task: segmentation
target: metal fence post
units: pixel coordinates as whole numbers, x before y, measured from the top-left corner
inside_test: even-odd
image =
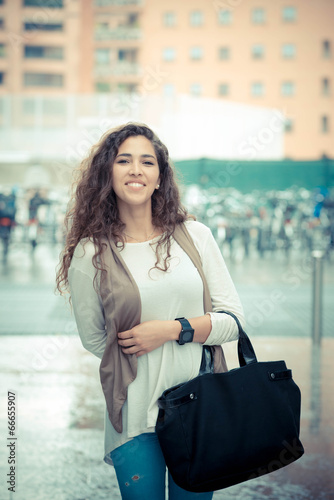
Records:
[[[312,306],[312,339],[313,345],[320,346],[321,342],[322,332],[322,315],[323,279],[323,269],[324,251],[320,250],[315,250],[312,252],[313,264],[313,283]]]

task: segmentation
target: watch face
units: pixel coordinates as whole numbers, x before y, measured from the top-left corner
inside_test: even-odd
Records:
[[[193,333],[195,332],[191,331],[183,331],[182,337],[182,341],[186,343],[188,342],[192,342],[193,338]]]

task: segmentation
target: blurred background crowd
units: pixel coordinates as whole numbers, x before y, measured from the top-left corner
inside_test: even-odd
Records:
[[[233,188],[202,188],[197,185],[190,185],[182,189],[183,202],[190,212],[210,227],[225,257],[238,262],[256,253],[260,257],[269,256],[274,257],[276,252],[282,253],[287,257],[322,249],[329,260],[334,249],[334,194],[326,188],[317,188],[312,191],[302,188],[293,188],[283,191],[256,191],[245,194]],[[68,189],[24,189],[14,186],[10,188],[0,188],[0,234],[2,262],[6,265],[9,253],[24,247],[33,255],[37,245],[52,245],[60,248],[64,242],[65,235],[63,221],[68,202]]]

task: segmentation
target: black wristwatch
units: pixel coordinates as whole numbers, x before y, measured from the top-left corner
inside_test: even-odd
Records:
[[[189,343],[193,341],[194,331],[194,330],[191,326],[188,320],[183,317],[181,318],[176,318],[175,320],[179,321],[181,323],[182,329],[180,333],[179,339],[177,341],[180,345],[184,345],[185,343]]]

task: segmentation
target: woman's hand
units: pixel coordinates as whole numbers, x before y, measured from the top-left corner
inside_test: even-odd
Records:
[[[181,330],[181,324],[177,321],[169,321],[153,320],[141,323],[129,330],[118,333],[118,342],[122,349],[123,353],[128,354],[134,354],[138,357],[144,354],[148,353],[161,346],[166,342],[172,340],[177,340]]]

